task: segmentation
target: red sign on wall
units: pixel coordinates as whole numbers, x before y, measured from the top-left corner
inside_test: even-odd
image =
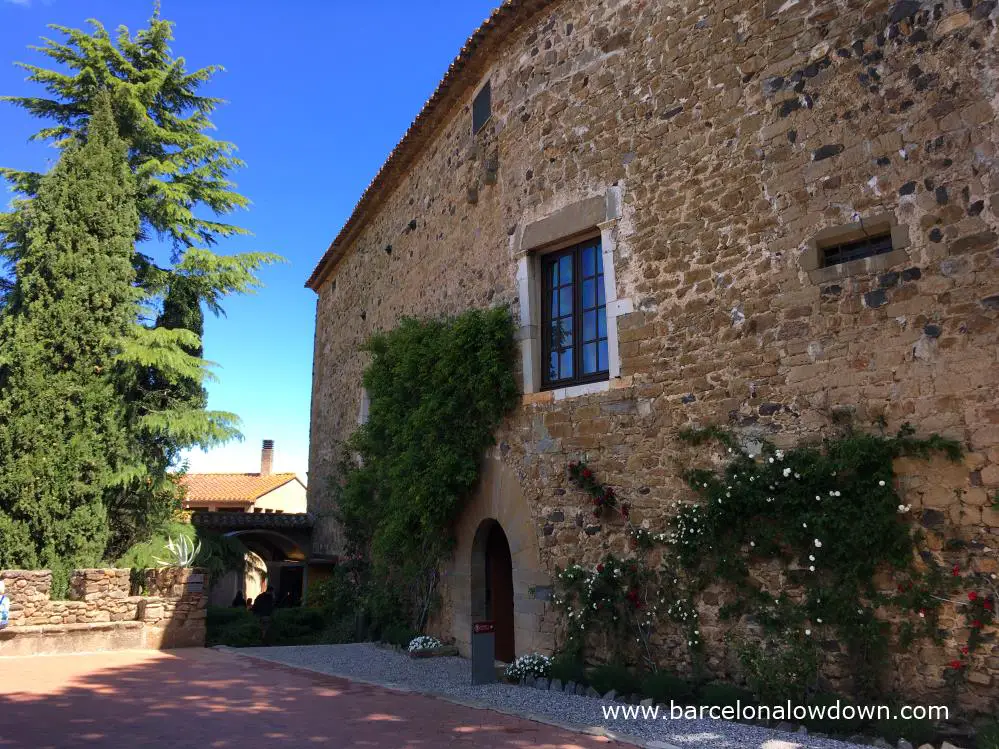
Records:
[[[473,623],[473,634],[495,633],[495,621],[484,621]]]

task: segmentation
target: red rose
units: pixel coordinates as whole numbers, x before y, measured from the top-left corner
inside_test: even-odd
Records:
[[[598,573],[603,572],[604,568],[604,566],[602,563],[597,565],[596,569]]]
[[[961,653],[966,656],[969,652],[969,648],[968,646],[964,646],[961,649]]]
[[[957,576],[959,576],[960,570],[959,565],[955,564],[953,567],[952,571],[952,575],[956,577]]]
[[[971,626],[976,629],[980,629],[983,626],[980,620],[976,619],[972,621]]]
[[[977,593],[973,591],[968,593],[968,597],[969,601],[975,601],[977,598]]]
[[[950,668],[955,669],[959,669],[961,668],[963,664],[958,660],[954,660],[949,663]]]
[[[583,477],[588,479],[592,477],[592,472],[588,469],[584,469],[582,472]]]
[[[897,588],[898,592],[901,593],[905,590],[904,589],[902,585],[898,583]]]
[[[983,604],[983,608],[987,611],[992,611],[993,609],[993,605],[991,601],[985,601]]]

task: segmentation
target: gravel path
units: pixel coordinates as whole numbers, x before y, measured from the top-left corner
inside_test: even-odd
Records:
[[[600,732],[649,747],[680,747],[684,749],[730,749],[751,747],[755,749],[851,749],[859,745],[828,739],[788,733],[721,720],[605,720],[601,710],[604,700],[499,683],[477,686],[470,685],[470,664],[466,659],[457,657],[411,659],[407,655],[367,644],[257,648],[244,648],[233,652],[391,688],[428,694],[450,700],[593,732]]]

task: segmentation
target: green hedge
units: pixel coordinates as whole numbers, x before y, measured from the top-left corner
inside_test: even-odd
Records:
[[[348,641],[352,638],[344,636],[323,610],[315,608],[298,608],[276,609],[265,634],[262,629],[260,619],[245,609],[209,607],[206,621],[206,646],[225,645],[236,647],[245,647],[279,645],[330,644]]]

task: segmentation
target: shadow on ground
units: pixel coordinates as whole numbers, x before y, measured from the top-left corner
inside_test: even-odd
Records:
[[[240,749],[320,746],[389,749],[400,747],[453,747],[577,749],[623,745],[484,710],[476,710],[417,695],[409,695],[208,650],[184,650],[168,654],[143,652],[0,659],[0,748],[63,749],[71,747],[150,747]]]

